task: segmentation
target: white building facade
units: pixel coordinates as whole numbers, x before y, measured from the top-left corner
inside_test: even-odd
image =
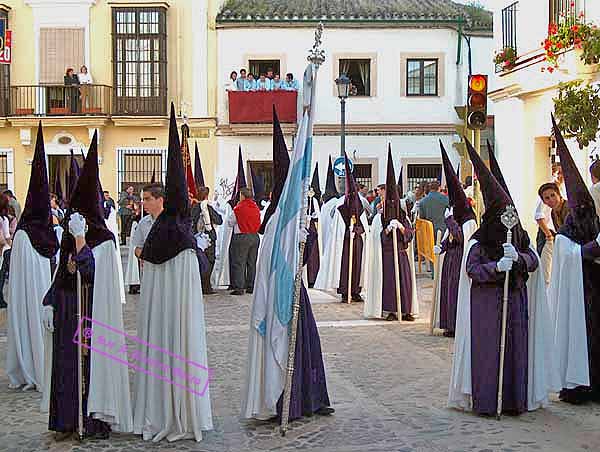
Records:
[[[551,180],[552,164],[556,158],[552,135],[551,113],[555,110],[553,100],[557,95],[558,83],[579,79],[588,80],[594,83],[600,81],[600,72],[578,62],[575,50],[571,49],[559,57],[559,69],[553,71],[541,70],[547,66],[542,43],[547,36],[549,23],[555,23],[557,16],[571,7],[570,2],[558,0],[497,0],[494,12],[494,39],[496,51],[509,46],[515,48],[518,56],[515,66],[511,69],[496,73],[492,81],[492,91],[489,98],[494,102],[496,153],[522,218],[530,233],[535,233],[536,229],[533,213],[538,201],[537,189],[541,184]],[[579,0],[573,2],[575,11],[585,13],[585,21],[600,24],[600,2]],[[580,151],[574,139],[569,145],[584,177],[589,181],[589,157],[597,145],[593,143],[586,149]]]
[[[346,16],[334,17],[318,11],[304,11],[310,18],[298,11],[287,15],[279,2],[261,1],[256,10],[264,11],[262,16],[255,16],[225,4],[217,18],[218,72],[222,87],[218,92],[217,163],[217,179],[235,179],[238,146],[241,146],[247,171],[251,166],[254,172],[269,171],[272,153],[271,122],[236,124],[229,120],[232,114],[225,85],[232,70],[261,70],[271,66],[284,79],[286,73],[292,73],[300,85],[308,51],[313,44],[315,27],[319,20],[324,22],[323,46],[326,52],[326,60],[319,70],[313,148],[314,158],[319,164],[321,185],[324,186],[328,157],[340,156],[340,107],[335,80],[343,72],[349,75],[357,89],[357,94],[349,97],[346,104],[346,151],[356,165],[355,177],[370,188],[384,182],[387,148],[391,144],[397,173],[403,168],[404,190],[411,189],[422,180],[436,179],[442,170],[438,140],[442,140],[457,165],[460,159],[452,145],[460,140],[454,127],[459,121],[453,106],[465,104],[466,83],[469,69],[467,40],[459,34],[459,29],[470,37],[472,72],[490,73],[493,68],[491,14],[481,11],[486,23],[473,21],[464,6],[446,0],[434,7],[428,16],[411,17],[409,8],[404,15],[401,9],[413,1],[399,0],[386,7],[397,8],[373,18],[359,11],[353,16],[346,10]],[[295,123],[283,125],[288,147],[292,147]],[[338,2],[349,8],[356,7],[361,2]],[[296,115],[301,113],[300,92]]]

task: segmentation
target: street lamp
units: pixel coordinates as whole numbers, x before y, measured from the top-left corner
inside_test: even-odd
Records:
[[[348,98],[351,81],[346,74],[342,74],[335,81],[341,106],[341,144],[340,155],[343,156],[345,149],[345,109],[346,99]]]

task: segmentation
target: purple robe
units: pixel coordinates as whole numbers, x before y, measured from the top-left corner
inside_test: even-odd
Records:
[[[307,272],[308,287],[311,288],[314,286],[320,266],[320,251],[318,246],[312,246],[311,252],[308,256],[308,261],[306,262]],[[309,233],[313,234],[318,238],[318,232],[316,226],[317,220],[311,219],[309,227]]]
[[[440,328],[453,333],[455,332],[458,292],[458,288],[460,277],[460,271],[456,271],[461,268],[463,254],[464,240],[462,226],[457,223],[453,216],[449,216],[445,221],[449,233],[452,237],[451,241],[449,235],[441,244],[442,253],[445,253],[441,274],[439,307],[440,311]]]
[[[295,350],[294,369],[290,404],[289,421],[303,417],[310,416],[322,408],[330,406],[327,388],[319,334],[307,291],[302,281],[300,296],[300,306],[297,330],[297,340]],[[309,231],[304,256],[304,264],[306,265],[311,250],[316,247],[316,231]],[[277,402],[277,414],[280,422],[281,417],[283,393]]]
[[[497,261],[490,259],[479,244],[475,244],[471,249],[467,259],[466,269],[468,276],[472,279],[471,296],[471,364],[473,411],[479,414],[492,415],[496,413],[497,403],[499,359],[499,351],[501,334],[503,290],[505,274],[496,271]],[[537,257],[530,249],[525,252],[519,252],[519,260],[513,264],[509,293],[505,353],[503,389],[503,412],[518,414],[527,411],[528,359],[528,302],[526,282],[529,273],[536,270],[539,263]]]
[[[583,246],[582,247],[583,269],[584,295],[587,339],[588,343],[588,352],[590,383],[590,387],[592,391],[592,397],[596,400],[600,400],[600,277],[600,265],[594,261],[600,257],[600,247],[595,240]]]
[[[79,376],[77,345],[73,340],[78,327],[76,278],[74,275],[58,287],[55,281],[44,298],[43,305],[54,306],[54,323],[52,369],[50,402],[49,409],[49,430],[60,432],[75,432],[78,428],[78,374]],[[73,259],[82,276],[82,285],[89,287],[89,308],[87,316],[91,317],[93,302],[93,290],[95,263],[91,249],[86,244]],[[83,399],[84,429],[87,434],[106,432],[110,432],[110,426],[102,421],[86,416],[90,377],[90,350],[83,354],[84,372],[84,388]]]
[[[362,289],[360,284],[361,280],[362,268],[363,237],[364,229],[359,218],[354,226],[353,253],[352,265],[351,296],[355,298],[359,297]],[[343,296],[342,303],[346,300],[348,292],[349,249],[350,239],[349,224],[349,220],[343,219],[346,225],[345,230],[341,263],[340,279],[337,292]]]
[[[414,232],[406,218],[401,222],[405,228],[404,233],[397,231],[397,249],[399,268],[401,307],[403,314],[411,314],[413,305],[412,295],[413,293],[411,269],[407,249],[414,236]],[[394,250],[392,233],[387,234],[385,225],[380,234],[382,250],[382,264],[383,268],[382,289],[382,310],[391,313],[397,313],[397,304],[395,280],[394,255]]]

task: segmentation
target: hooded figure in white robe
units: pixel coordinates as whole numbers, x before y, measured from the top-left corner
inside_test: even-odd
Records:
[[[157,442],[166,438],[169,442],[184,439],[202,440],[202,431],[213,429],[210,399],[204,308],[196,240],[192,233],[189,200],[174,107],[171,103],[168,157],[164,209],[156,219],[142,249],[141,258],[144,262],[137,328],[138,337],[144,342],[139,344],[137,352],[142,361],[161,363],[163,380],[142,372],[136,372],[134,391],[135,408],[134,413],[134,433],[142,435],[143,439]]]
[[[116,238],[106,227],[99,192],[97,145],[97,133],[95,133],[82,171],[69,201],[69,207],[64,220],[69,229],[62,234],[60,260],[52,285],[44,298],[43,320],[45,328],[53,333],[52,376],[49,390],[49,429],[64,434],[70,434],[78,429],[78,384],[80,373],[77,363],[77,345],[75,338],[82,342],[84,387],[83,401],[84,429],[86,435],[105,438],[110,431],[131,432],[133,428],[127,365],[110,358],[125,346],[125,341],[120,288],[122,281],[117,270]],[[75,270],[80,271],[82,278],[83,316],[92,320],[77,320],[77,286]],[[81,335],[86,328],[93,332],[92,336]],[[105,348],[105,344],[111,344],[110,349]]]
[[[58,243],[53,227],[52,221],[42,127],[40,122],[38,130],[26,202],[14,236],[11,254],[8,288],[8,345],[6,369],[10,387],[15,389],[25,385],[25,389],[36,389],[42,391],[44,380],[44,359],[45,355],[41,314],[42,310],[42,300],[51,283],[51,258],[55,256],[58,249]]]

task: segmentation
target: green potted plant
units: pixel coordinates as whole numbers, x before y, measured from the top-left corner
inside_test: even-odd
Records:
[[[495,64],[500,67],[503,71],[512,69],[515,65],[517,59],[517,55],[516,50],[512,47],[506,47],[495,54],[494,61]]]
[[[559,86],[558,97],[554,98],[555,116],[558,122],[558,126],[565,136],[571,138],[575,138],[581,150],[588,146],[591,141],[595,141],[598,132],[600,119],[600,89],[580,80],[575,80],[570,82],[560,83]]]

